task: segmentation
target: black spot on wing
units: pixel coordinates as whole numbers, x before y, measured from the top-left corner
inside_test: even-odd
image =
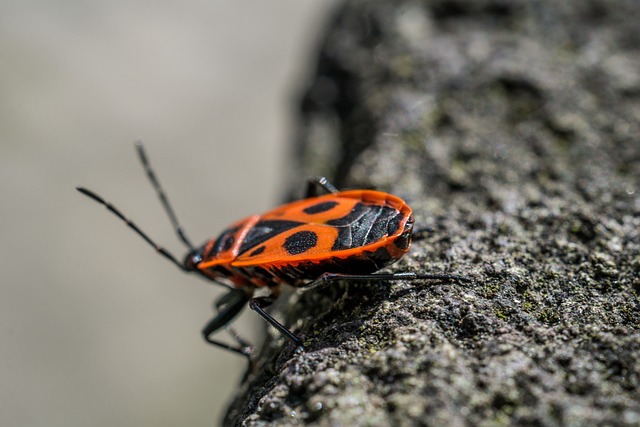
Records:
[[[283,220],[267,220],[263,221],[260,221],[251,228],[245,237],[239,249],[239,255],[263,243],[273,237],[279,234],[303,224],[302,222]]]
[[[251,252],[250,252],[249,256],[255,256],[260,254],[263,253],[267,246],[263,245],[259,247]]]
[[[338,202],[334,201],[328,201],[319,203],[316,204],[308,207],[303,210],[304,213],[309,214],[316,214],[328,211],[332,209],[337,205],[338,205]]]
[[[327,222],[327,224],[332,225],[338,228],[338,236],[332,248],[334,250],[341,250],[365,246],[375,242],[397,231],[399,224],[402,219],[402,214],[395,209],[387,206],[375,205],[370,205],[362,203],[358,203],[349,214],[341,218]]]
[[[286,238],[283,246],[287,253],[291,255],[297,255],[303,253],[317,245],[318,237],[316,233],[311,231],[299,231]]]
[[[225,230],[217,237],[214,244],[209,252],[210,253],[205,254],[205,258],[213,257],[217,256],[221,252],[226,251],[230,249],[235,241],[235,235],[239,229],[239,227],[234,227]]]

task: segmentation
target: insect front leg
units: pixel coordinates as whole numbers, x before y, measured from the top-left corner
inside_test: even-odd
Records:
[[[285,337],[298,347],[303,345],[303,341],[264,310],[264,309],[272,304],[275,299],[272,297],[256,297],[249,300],[249,307],[260,315],[266,321],[274,327]]]
[[[470,279],[463,276],[448,274],[433,274],[410,272],[401,272],[399,273],[380,273],[357,275],[330,273],[324,273],[317,279],[304,286],[305,290],[320,288],[329,285],[334,282],[342,280],[347,281],[361,281],[378,282],[383,281],[410,280],[442,280],[466,282],[470,282]]]
[[[235,294],[238,291],[231,287],[228,288],[232,291],[223,295],[215,301],[214,307],[217,312],[221,311],[221,307],[226,305],[238,298]],[[248,341],[241,336],[230,324],[226,324],[226,329],[235,341],[239,343],[242,348],[253,349],[253,345]]]
[[[306,188],[305,198],[315,197],[319,195],[317,190],[320,188],[324,189],[327,193],[334,194],[339,192],[337,188],[330,183],[325,177],[314,177],[307,180],[307,190]]]
[[[249,300],[246,294],[240,290],[234,289],[222,296],[216,303],[216,308],[220,310],[218,314],[208,322],[202,330],[203,337],[208,343],[230,351],[238,353],[250,359],[254,347],[250,345],[231,329],[229,330],[233,337],[240,345],[240,347],[235,347],[213,339],[210,336],[222,328],[225,327],[229,328],[228,324],[244,307]]]

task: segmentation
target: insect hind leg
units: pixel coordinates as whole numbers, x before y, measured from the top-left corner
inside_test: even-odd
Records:
[[[329,273],[325,273],[317,279],[313,281],[303,288],[305,291],[316,288],[327,286],[334,282],[342,280],[345,281],[380,282],[402,280],[429,280],[452,281],[468,282],[471,280],[463,276],[448,274],[434,274],[410,272],[404,272],[400,273],[383,273],[356,275]],[[249,300],[249,307],[262,317],[267,322],[298,347],[303,346],[303,340],[296,335],[264,310],[274,302],[274,296],[268,296],[266,297],[254,297]]]
[[[376,282],[389,281],[406,280],[410,281],[415,280],[432,280],[449,281],[470,282],[469,278],[463,276],[451,274],[433,274],[417,272],[401,272],[399,273],[380,273],[357,275],[330,273],[324,273],[317,279],[304,286],[304,291],[308,290],[325,287],[336,281],[349,281]]]

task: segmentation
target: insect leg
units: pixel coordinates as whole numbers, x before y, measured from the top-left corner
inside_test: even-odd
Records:
[[[305,195],[305,198],[313,197],[318,196],[318,187],[322,188],[328,193],[335,193],[339,192],[337,188],[330,183],[325,177],[314,177],[307,180],[307,187]]]
[[[297,346],[302,346],[303,342],[302,340],[290,331],[264,310],[267,307],[273,303],[274,299],[270,297],[257,297],[249,300],[249,307],[260,315],[266,321],[274,327],[285,337]]]
[[[466,282],[470,282],[469,278],[462,276],[450,274],[433,274],[410,272],[402,272],[400,273],[384,273],[356,275],[329,273],[325,273],[315,280],[304,286],[304,290],[308,290],[328,285],[333,282],[342,280],[349,281],[384,281],[407,280],[444,280]]]
[[[220,308],[226,305],[231,304],[236,301],[240,298],[240,294],[241,292],[237,289],[230,287],[228,292],[219,297],[215,302],[214,306],[217,311],[220,311]],[[215,284],[223,284],[216,281]]]
[[[223,295],[215,301],[215,304],[214,304],[216,311],[220,311],[220,308],[237,298],[239,298],[236,294],[238,291],[230,287],[231,291]],[[243,348],[253,348],[252,344],[241,336],[230,324],[226,324],[226,329],[236,342]]]
[[[227,325],[244,307],[248,301],[248,299],[244,292],[237,290],[233,290],[224,295],[220,299],[216,305],[217,308],[224,307],[215,317],[208,322],[202,330],[203,337],[208,343],[240,354],[250,358],[253,348],[245,341],[241,339],[235,339],[243,347],[234,347],[225,343],[210,338],[211,335]],[[232,336],[238,336],[232,332]]]
[[[248,354],[253,352],[253,350],[254,346],[247,340],[238,333],[231,325],[227,325],[226,328],[227,331],[231,336],[243,349],[247,349]]]

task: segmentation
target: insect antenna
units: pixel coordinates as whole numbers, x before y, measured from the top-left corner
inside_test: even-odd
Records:
[[[171,205],[148,160],[141,141],[136,141],[135,146],[142,164],[145,170],[147,175],[153,186],[164,208],[168,215],[173,227],[175,230],[180,240],[192,251],[195,249],[187,237],[183,228],[179,223]]]
[[[144,232],[134,223],[130,220],[115,207],[110,203],[106,201],[101,197],[92,191],[82,187],[77,187],[76,189],[83,194],[106,207],[111,212],[121,219],[124,222],[140,236],[159,253],[184,271],[189,271],[178,259],[163,247],[157,244]]]

